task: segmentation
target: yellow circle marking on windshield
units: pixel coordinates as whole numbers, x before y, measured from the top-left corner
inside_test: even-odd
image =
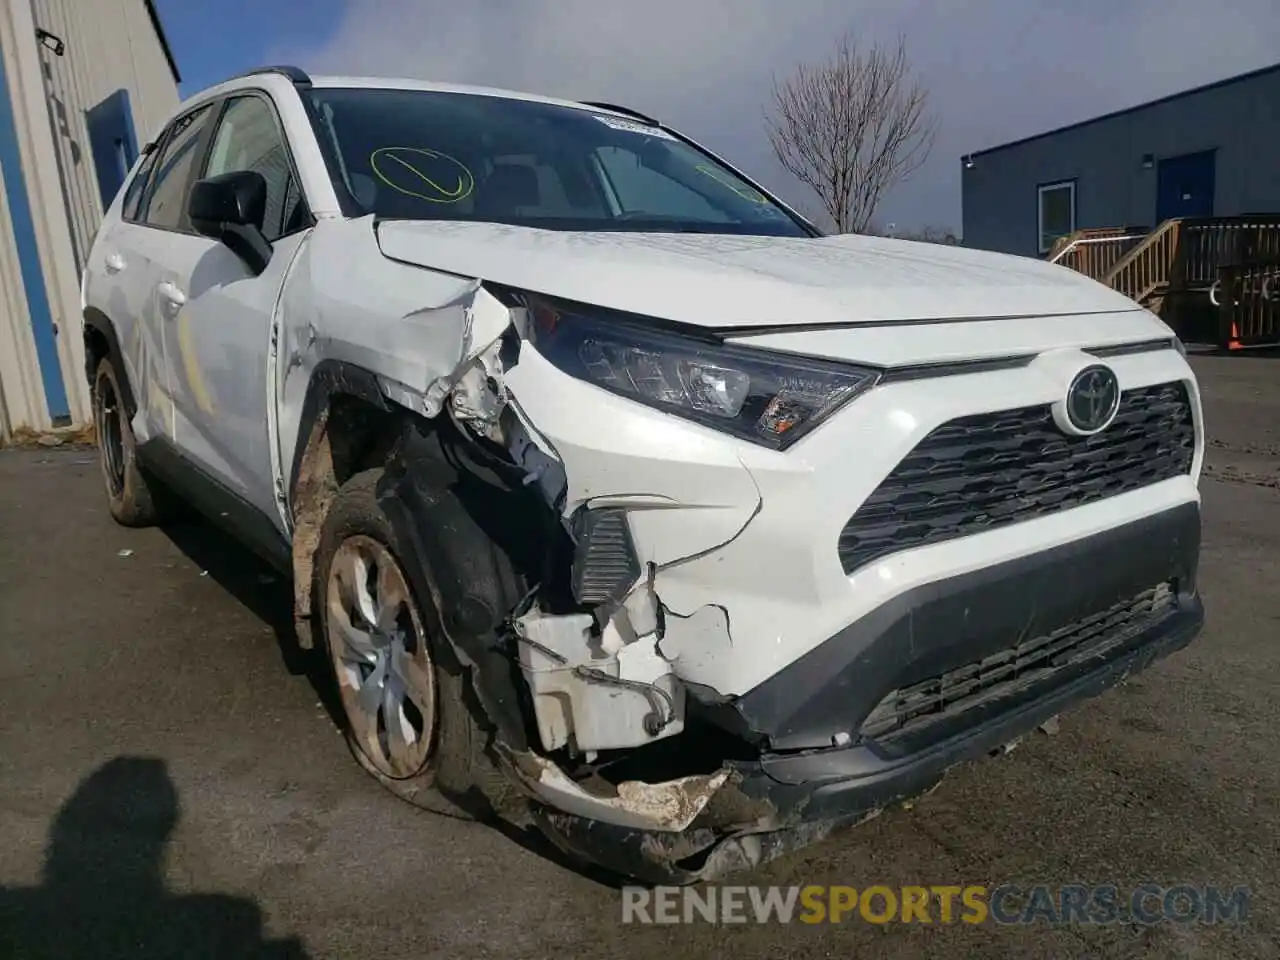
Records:
[[[456,203],[468,197],[474,189],[475,179],[469,168],[453,157],[431,149],[407,147],[381,147],[371,153],[370,163],[373,173],[385,184],[398,192],[430,202],[443,203]],[[431,161],[434,166],[452,166],[457,179],[455,187],[446,187],[423,171],[424,160]],[[406,179],[412,186],[405,185]]]
[[[763,195],[744,184],[731,182],[719,171],[706,164],[697,164],[695,169],[733,191],[744,199],[754,203],[763,205],[769,202]]]

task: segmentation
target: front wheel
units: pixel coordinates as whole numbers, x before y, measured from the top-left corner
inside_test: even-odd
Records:
[[[325,649],[340,695],[347,743],[359,764],[396,795],[424,809],[470,819],[485,812],[466,802],[480,778],[495,775],[484,754],[485,735],[473,715],[465,676],[443,649],[446,639],[432,637],[428,626],[438,622],[415,594],[397,553],[394,530],[377,499],[377,485],[383,471],[375,468],[354,476],[342,486],[326,518],[318,547],[316,590]]]

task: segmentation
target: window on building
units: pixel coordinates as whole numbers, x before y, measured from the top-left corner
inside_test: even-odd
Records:
[[[306,215],[283,136],[271,105],[259,96],[243,96],[230,100],[216,132],[204,176],[209,177],[237,171],[254,171],[264,176],[267,189],[263,233],[269,243],[303,226]]]
[[[1047,253],[1059,237],[1075,232],[1076,221],[1075,180],[1038,186],[1038,224],[1039,252],[1043,254]]]
[[[190,172],[199,155],[196,148],[203,142],[202,135],[210,115],[211,105],[204,105],[176,120],[173,125],[162,155],[156,166],[143,219],[147,225],[172,229],[187,229],[189,225],[186,209]]]

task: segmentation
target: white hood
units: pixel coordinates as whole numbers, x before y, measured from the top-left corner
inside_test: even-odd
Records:
[[[479,222],[389,221],[377,226],[382,253],[397,260],[560,297],[706,327],[821,325],[878,321],[991,317],[1022,317],[1138,310],[1133,301],[1071,270],[1032,259],[950,246],[850,235],[814,239],[719,235],[562,232]]]

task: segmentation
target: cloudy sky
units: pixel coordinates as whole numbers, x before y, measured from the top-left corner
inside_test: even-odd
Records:
[[[805,205],[806,197],[776,166],[765,138],[761,112],[769,98],[772,81],[803,60],[821,59],[842,30],[865,42],[891,42],[901,33],[914,64],[929,87],[940,130],[930,162],[887,198],[877,219],[902,229],[927,225],[959,227],[959,155],[1280,61],[1280,13],[1274,0],[751,0],[382,0],[349,0],[323,28],[313,17],[277,18],[265,41],[267,62],[293,62],[316,72],[394,74],[525,89],[556,96],[613,101],[656,115],[738,163],[789,198]]]

